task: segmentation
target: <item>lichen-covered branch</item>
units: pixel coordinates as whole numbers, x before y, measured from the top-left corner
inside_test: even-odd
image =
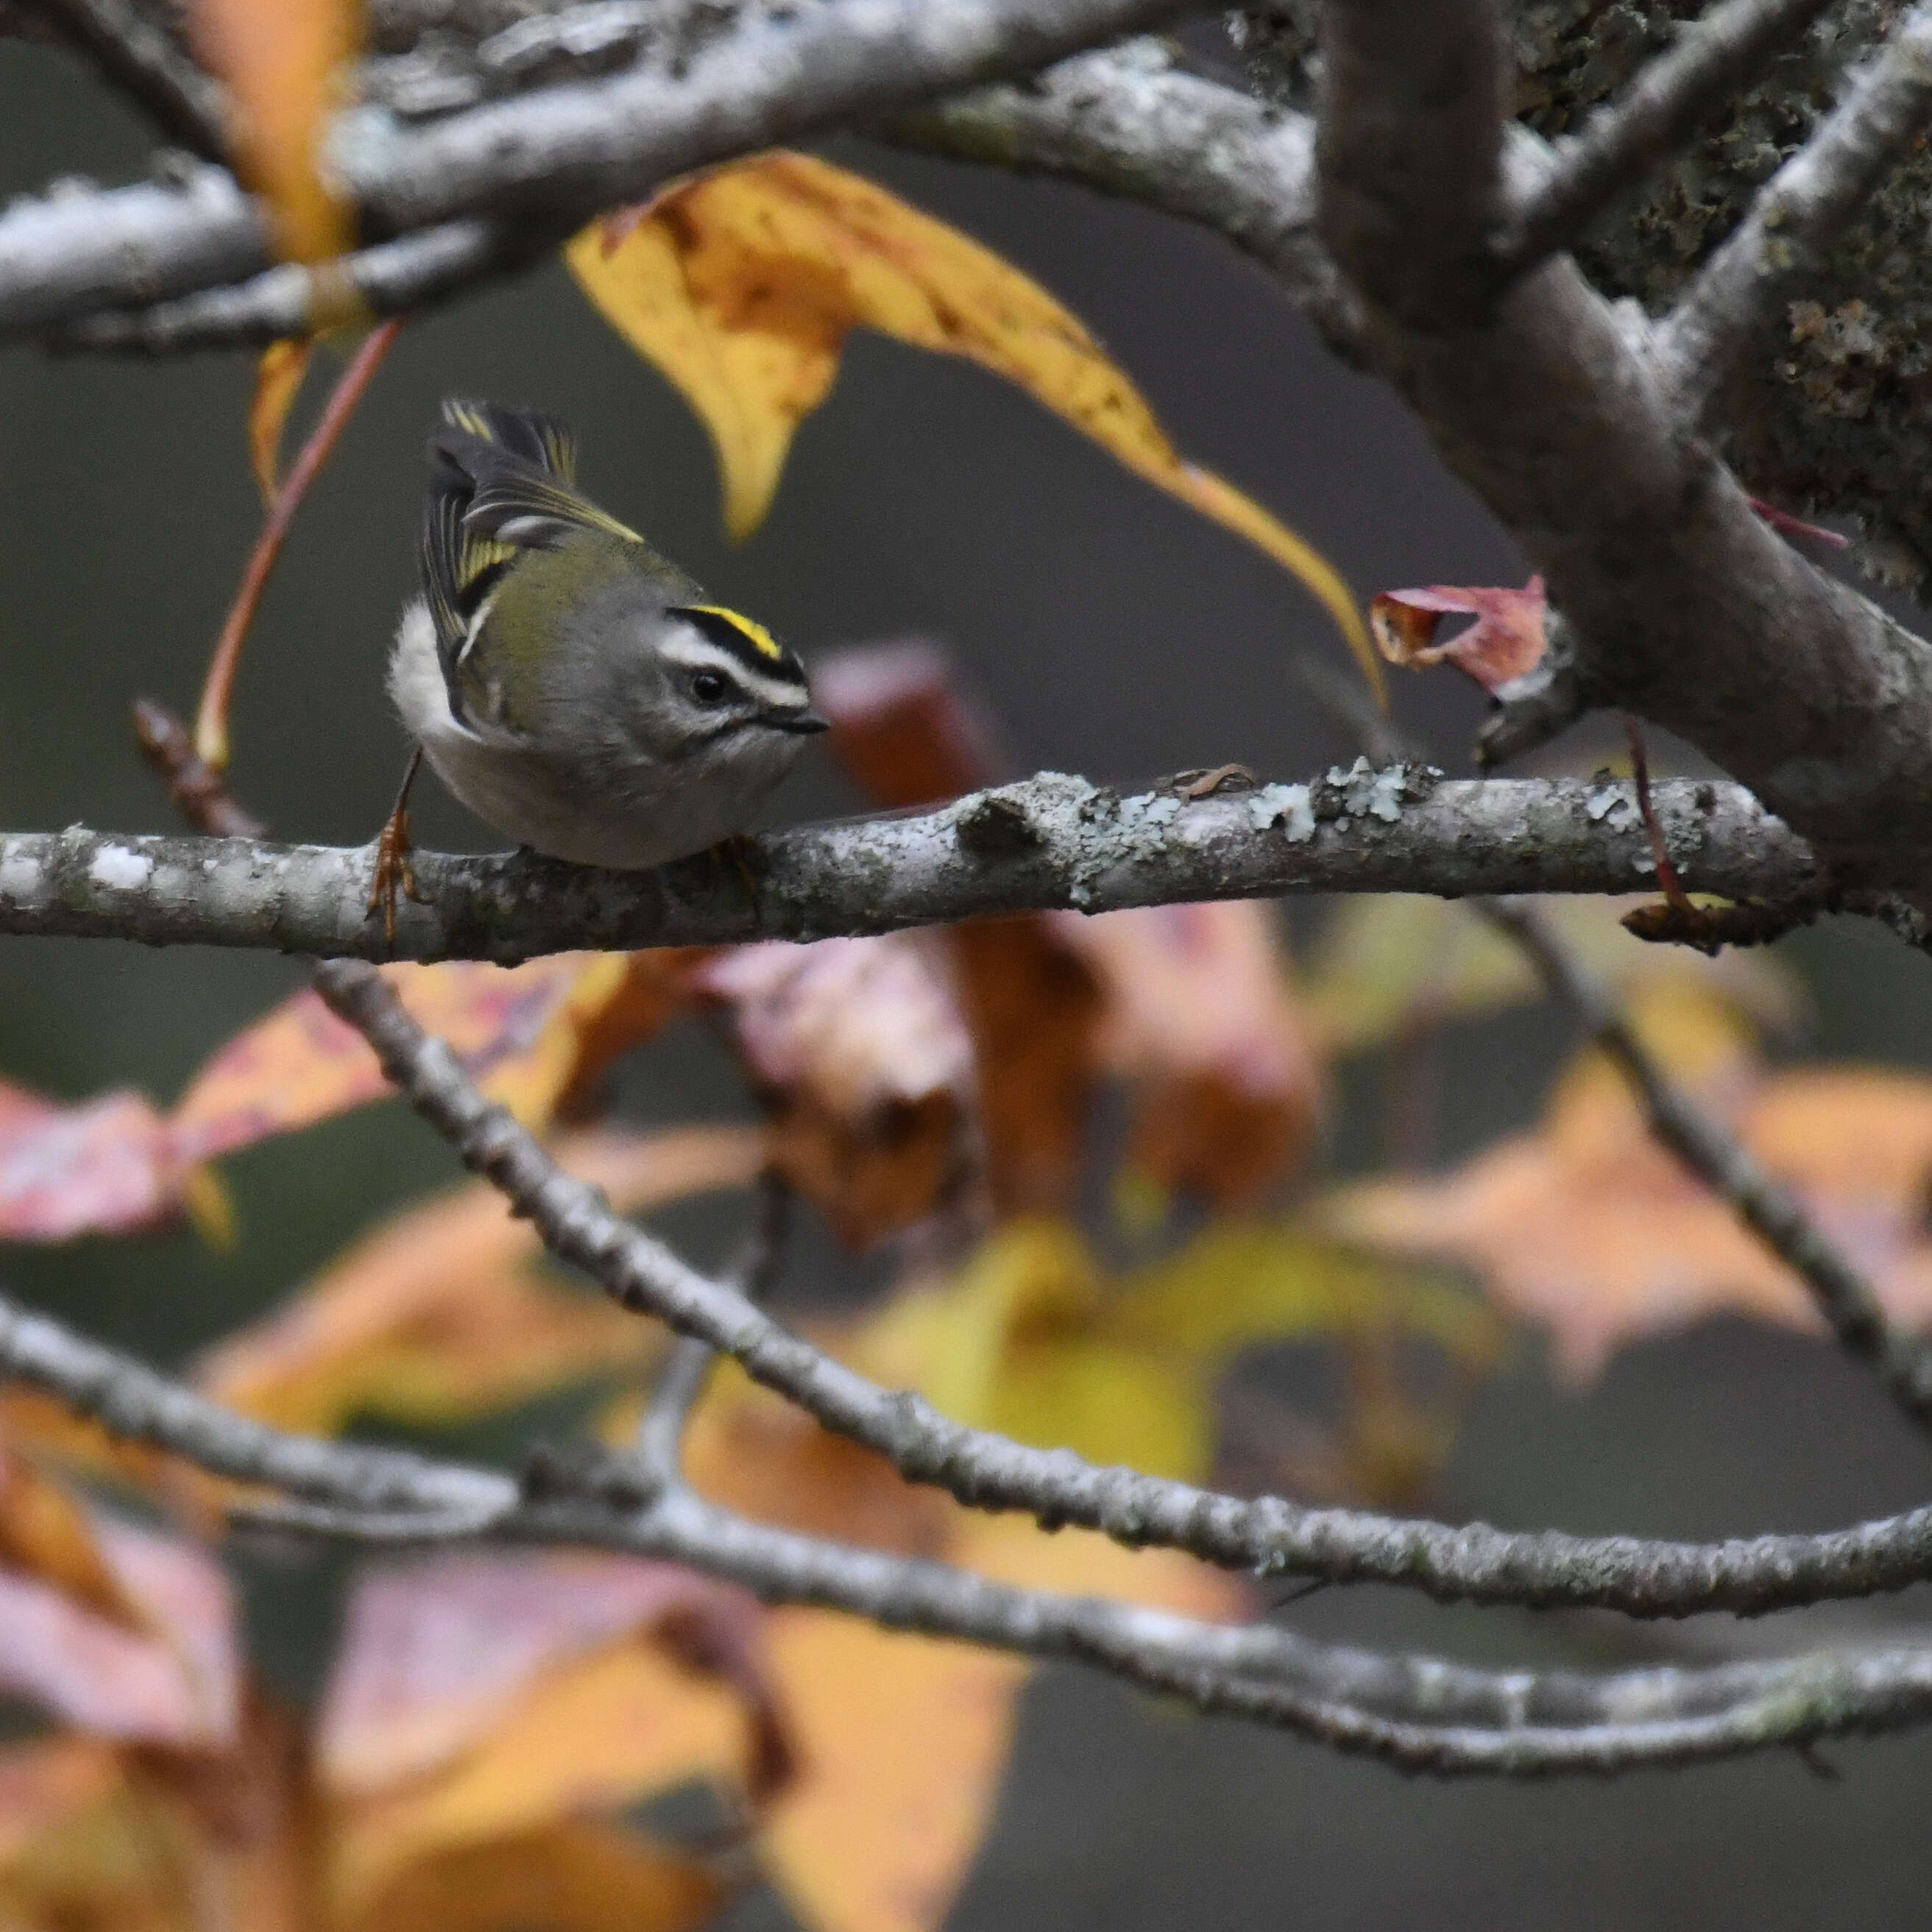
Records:
[[[1497,250],[1507,268],[1517,272],[1573,242],[1616,196],[1684,143],[1786,44],[1826,10],[1832,0],[1726,0],[1725,3],[1684,28],[1676,45],[1643,67],[1613,103],[1598,110],[1578,134],[1562,143],[1547,176],[1511,214]]]
[[[854,820],[765,834],[748,848],[751,881],[703,856],[645,874],[602,873],[519,854],[477,859],[418,854],[415,867],[427,902],[399,907],[393,946],[367,912],[371,850],[69,832],[0,835],[0,932],[270,948],[324,956],[516,958],[574,947],[619,948],[867,933],[1016,910],[1062,908],[1092,913],[1137,905],[1310,892],[1403,891],[1447,895],[1642,890],[1654,880],[1648,839],[1628,782],[1450,781],[1413,764],[1374,771],[1365,764],[1312,781],[1187,799],[1170,790],[1121,797],[1076,778],[1048,773],[911,816]],[[1737,786],[1675,780],[1654,788],[1658,818],[1687,886],[1735,897],[1814,900],[1827,885],[1808,848]]]
[[[1758,192],[1742,223],[1709,260],[1662,328],[1658,352],[1681,407],[1695,416],[1708,411],[1740,358],[1762,346],[1766,331],[1822,262],[1883,175],[1932,116],[1932,7],[1919,6],[1906,17],[1882,52],[1852,82],[1842,102],[1798,152]]]
[[[1139,31],[1183,10],[1186,0],[1062,0],[1049,10],[1024,0],[841,0],[839,4],[753,16],[674,73],[651,68],[535,91],[415,128],[373,105],[343,116],[334,128],[330,160],[372,236],[385,239],[468,217],[491,217],[552,234],[647,193],[665,178],[694,167],[820,131],[843,120],[1046,65],[1087,46]],[[192,193],[130,188],[20,205],[0,216],[0,330],[69,322],[96,309],[130,308],[254,275],[268,266],[267,230],[256,208],[225,176],[225,190],[196,184]]]

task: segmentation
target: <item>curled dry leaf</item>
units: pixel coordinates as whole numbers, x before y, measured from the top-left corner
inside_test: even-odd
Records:
[[[844,1240],[860,1244],[926,1217],[957,1184],[962,1172],[973,1087],[970,1046],[927,941],[910,934],[868,939],[831,939],[805,946],[775,941],[721,952],[695,970],[695,986],[732,1011],[745,1066],[768,1104],[772,1160],[790,1181],[819,1206]]]
[[[1295,576],[1328,610],[1378,692],[1382,673],[1352,592],[1320,553],[1224,480],[1180,458],[1144,399],[1076,316],[1000,256],[862,178],[808,155],[776,150],[674,184],[644,208],[595,224],[572,241],[566,257],[581,288],[624,338],[677,386],[712,434],[724,479],[727,526],[737,536],[754,530],[769,508],[795,429],[830,392],[850,330],[864,324],[916,346],[968,358],[1018,385],[1139,475],[1252,544]]]
[[[290,260],[314,262],[341,254],[352,240],[351,215],[323,170],[321,146],[328,116],[338,104],[344,72],[361,46],[363,10],[357,0],[192,0],[185,11],[190,39],[202,62],[225,83],[232,103],[229,137],[238,174],[269,203],[279,252]]]
[[[1376,644],[1389,662],[1418,670],[1448,661],[1492,693],[1536,668],[1545,651],[1546,604],[1543,579],[1539,574],[1521,588],[1434,586],[1382,592],[1371,603],[1370,622]],[[1477,621],[1439,645],[1432,641],[1444,616],[1472,615]]]
[[[1614,1071],[1590,1054],[1562,1081],[1538,1128],[1502,1142],[1441,1179],[1373,1182],[1336,1198],[1329,1220],[1340,1234],[1386,1250],[1459,1262],[1480,1274],[1500,1305],[1547,1328],[1562,1369],[1580,1379],[1595,1374],[1616,1348],[1726,1312],[1822,1332],[1803,1286],[1742,1226],[1734,1211],[1654,1143]],[[1717,1017],[1701,1033],[1688,1006],[1678,1007],[1669,1061],[1775,1174],[1794,1189],[1828,1234],[1870,1276],[1891,1318],[1909,1329],[1932,1325],[1932,1243],[1926,1236],[1923,1208],[1932,1168],[1932,1082],[1917,1076],[1832,1066],[1766,1072]]]
[[[428,1426],[466,1419],[572,1381],[638,1368],[662,1350],[662,1331],[586,1288],[558,1284],[537,1272],[542,1245],[528,1222],[512,1218],[499,1191],[480,1181],[407,1210],[379,1226],[278,1310],[226,1340],[202,1363],[197,1382],[214,1400],[284,1430],[329,1435],[359,1416]],[[764,1162],[764,1137],[754,1130],[723,1127],[641,1135],[611,1131],[571,1135],[551,1149],[566,1171],[602,1188],[620,1213],[640,1214],[700,1192],[749,1185]]]

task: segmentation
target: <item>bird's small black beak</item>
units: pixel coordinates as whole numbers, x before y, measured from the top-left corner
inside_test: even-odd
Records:
[[[830,728],[831,721],[814,710],[808,708],[803,710],[776,711],[766,714],[766,722],[777,729],[797,734],[817,734]]]

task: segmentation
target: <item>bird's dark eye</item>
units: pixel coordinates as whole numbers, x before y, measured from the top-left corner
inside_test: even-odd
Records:
[[[719,672],[706,670],[696,672],[691,679],[690,688],[692,697],[700,704],[709,706],[724,704],[730,694],[730,681]]]

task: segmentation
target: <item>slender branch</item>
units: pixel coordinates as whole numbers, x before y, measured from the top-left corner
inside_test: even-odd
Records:
[[[1882,52],[1854,77],[1841,102],[1803,148],[1759,191],[1743,221],[1705,266],[1660,331],[1658,352],[1683,410],[1696,417],[1711,410],[1738,361],[1757,346],[1806,278],[1813,274],[1907,144],[1932,116],[1932,6],[1921,5],[1897,28]]]
[[[296,514],[395,340],[403,322],[395,318],[380,325],[365,337],[337,382],[320,417],[279,488],[210,660],[196,715],[194,749],[201,762],[218,773],[226,769],[230,758],[229,706],[240,656],[260,602]]]
[[[84,316],[49,332],[47,346],[58,352],[95,351],[158,356],[262,344],[316,333],[339,320],[346,305],[378,318],[417,312],[528,266],[564,238],[565,233],[530,224],[520,229],[476,218],[452,221],[362,250],[316,268],[293,262],[278,266],[248,280],[137,309],[106,310]]]
[[[1435,0],[1421,8],[1380,0],[1326,0],[1322,11],[1322,70],[1317,154],[1320,233],[1342,268],[1373,302],[1411,327],[1431,331],[1455,328],[1483,314],[1493,293],[1489,249],[1504,207],[1503,145],[1509,70],[1500,13],[1493,0]]]
[[[1505,928],[1538,964],[1545,980],[1633,1085],[1656,1136],[1732,1206],[1744,1224],[1802,1280],[1846,1352],[1873,1369],[1900,1409],[1922,1429],[1932,1429],[1932,1343],[1894,1329],[1870,1285],[1817,1228],[1790,1192],[1666,1076],[1642,1044],[1625,1016],[1532,906],[1514,904],[1492,907],[1490,916]]]
[[[656,1484],[665,1486],[681,1481],[682,1449],[688,1423],[717,1360],[716,1351],[700,1339],[687,1336],[679,1342],[654,1386],[638,1429],[635,1448],[638,1460]],[[777,1282],[790,1222],[791,1192],[775,1168],[761,1177],[754,1227],[726,1278],[750,1301],[762,1304]]]
[[[676,74],[644,67],[613,77],[543,88],[412,130],[374,106],[340,116],[332,132],[331,163],[357,206],[364,230],[380,240],[477,215],[560,232],[689,170],[821,131],[844,120],[1046,65],[1084,48],[1145,28],[1186,9],[1189,0],[1060,0],[1049,10],[1028,0],[844,0],[778,18],[757,17],[713,44]],[[217,202],[128,189],[32,205],[0,215],[0,330],[66,322],[98,308],[127,308],[252,276],[268,266],[268,233],[258,211],[230,182]]]
[[[0,1299],[0,1372],[46,1390],[124,1438],[150,1442],[232,1479],[277,1484],[308,1502],[242,1508],[238,1519],[375,1544],[492,1538],[600,1546],[679,1561],[750,1588],[769,1600],[832,1607],[892,1627],[1100,1667],[1136,1684],[1406,1767],[1442,1774],[1535,1777],[1684,1762],[1921,1723],[1932,1715],[1932,1650],[1917,1647],[1686,1669],[1647,1669],[1594,1677],[1564,1671],[1482,1670],[1436,1658],[1327,1646],[1270,1625],[1214,1626],[1127,1603],[1014,1588],[938,1563],[900,1557],[751,1522],[680,1487],[629,1509],[596,1495],[550,1503],[521,1500],[509,1479],[483,1470],[358,1445],[291,1436],[247,1420],[122,1355]]]
[[[1376,772],[1362,764],[1309,782],[1184,800],[1170,790],[1118,796],[1056,773],[976,794],[932,812],[775,831],[750,843],[746,880],[703,857],[634,875],[575,868],[523,854],[469,858],[418,853],[414,868],[428,902],[399,905],[393,948],[367,912],[371,850],[72,832],[0,835],[0,932],[270,948],[324,956],[518,958],[554,950],[824,938],[1049,907],[1096,912],[1130,906],[1308,892],[1604,892],[1641,889],[1650,876],[1649,842],[1628,782],[1448,781],[1413,764]],[[1824,883],[1810,850],[1736,785],[1672,780],[1656,788],[1657,813],[1686,886],[1730,896],[1816,899]]]
[[[1238,1498],[1124,1468],[1096,1467],[1066,1450],[1040,1450],[950,1421],[916,1394],[882,1389],[789,1332],[729,1286],[697,1274],[659,1241],[615,1216],[597,1192],[566,1175],[506,1111],[484,1100],[444,1044],[424,1034],[373,967],[336,960],[317,968],[316,988],[338,1015],[363,1033],[392,1082],[473,1171],[487,1177],[536,1228],[551,1253],[596,1279],[622,1306],[656,1315],[681,1334],[700,1337],[832,1430],[880,1453],[911,1481],[939,1485],[970,1506],[1024,1510],[1045,1522],[1096,1528],[1127,1544],[1180,1548],[1225,1568],[1401,1584],[1444,1600],[1600,1606],[1638,1616],[1676,1616],[1715,1609],[1752,1612],[1891,1590],[1932,1577],[1932,1508],[1834,1532],[1700,1545],[1500,1532],[1479,1524],[1457,1527],[1348,1510],[1306,1509],[1279,1498]]]
[[[130,0],[28,0],[31,7],[89,58],[108,79],[140,104],[170,138],[206,160],[220,163],[226,153],[226,105],[224,89]]]
[[[1532,194],[1514,210],[1498,244],[1497,256],[1509,272],[1519,273],[1572,243],[1612,200],[1688,141],[1702,123],[1714,116],[1766,65],[1779,50],[1824,10],[1832,0],[1726,0],[1726,4],[1685,27],[1671,50],[1644,66],[1617,100],[1594,113],[1576,137],[1559,144],[1551,170]]]

